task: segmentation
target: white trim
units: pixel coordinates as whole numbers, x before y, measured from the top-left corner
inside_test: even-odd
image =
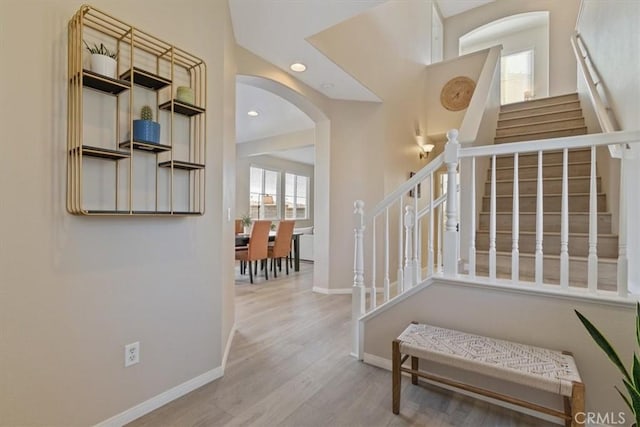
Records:
[[[222,375],[224,375],[228,358],[228,357],[233,339],[235,335],[236,329],[236,325],[235,321],[234,321],[227,340],[224,353],[223,356],[221,365],[222,371]]]
[[[329,295],[335,295],[352,294],[352,290],[351,287],[347,288],[339,288],[333,289],[315,286],[312,289],[312,291],[317,293]]]
[[[373,310],[364,314],[364,315],[359,318],[359,322],[363,323],[373,318],[382,313],[388,309],[398,304],[419,292],[429,286],[433,283],[433,276],[430,276],[421,283],[414,287],[399,295],[380,305]]]
[[[156,409],[196,389],[223,376],[223,367],[219,366],[153,397],[110,418],[96,424],[95,427],[119,427],[131,422]]]
[[[559,419],[552,416],[498,400],[489,397],[453,387],[423,378],[419,378],[419,381],[452,391],[459,394],[464,395],[502,407],[554,423],[562,425],[565,423]],[[364,353],[363,362],[391,372],[392,361],[388,359],[375,355],[367,353]],[[403,375],[408,376],[409,374],[403,373]]]

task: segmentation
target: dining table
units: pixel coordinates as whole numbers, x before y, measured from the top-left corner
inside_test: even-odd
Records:
[[[294,230],[292,237],[292,250],[294,262],[294,271],[298,272],[300,269],[300,253],[299,238],[303,233],[299,231]],[[240,233],[235,235],[235,248],[246,246],[250,243],[250,234],[246,233]],[[276,232],[272,230],[269,234],[269,240],[270,242],[275,240]]]

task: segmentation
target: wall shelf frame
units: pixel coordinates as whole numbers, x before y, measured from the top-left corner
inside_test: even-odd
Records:
[[[68,100],[67,123],[67,212],[76,215],[111,216],[197,216],[205,213],[207,74],[205,61],[196,56],[91,6],[83,5],[68,22]],[[134,121],[141,119],[140,108],[148,104],[155,113],[153,119],[161,124],[160,140],[156,142],[140,141],[133,137]],[[117,54],[116,73],[108,76],[91,69],[91,54],[84,44],[104,46]],[[182,102],[176,95],[178,86],[191,87],[194,95],[193,103]]]

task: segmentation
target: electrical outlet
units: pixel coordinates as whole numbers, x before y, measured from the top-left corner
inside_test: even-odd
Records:
[[[125,362],[124,366],[127,367],[139,363],[140,359],[140,346],[139,342],[135,342],[130,344],[125,345]]]

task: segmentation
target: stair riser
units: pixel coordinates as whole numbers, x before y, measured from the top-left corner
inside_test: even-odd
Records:
[[[521,125],[505,128],[498,127],[496,131],[496,136],[501,137],[519,135],[523,133],[555,131],[568,129],[585,126],[583,118],[578,118],[574,119],[569,119],[561,121],[535,124]]]
[[[573,195],[569,194],[568,199],[568,206],[569,212],[589,212],[589,195]],[[561,195],[549,195],[544,197],[543,202],[543,210],[549,212],[561,212]],[[525,212],[536,212],[536,197],[529,197],[521,196],[519,206],[520,211]],[[496,198],[496,206],[497,212],[511,212],[513,207],[512,202],[512,196]],[[604,194],[597,196],[598,212],[606,212],[606,198]],[[487,196],[483,196],[482,211],[486,212],[490,212],[490,198]]]
[[[617,267],[615,263],[605,262],[598,262],[598,290],[616,290]],[[570,285],[586,288],[587,282],[588,264],[586,260],[569,260],[569,279]],[[560,266],[558,259],[545,258],[543,264],[543,282],[549,284],[559,284]],[[525,281],[533,282],[535,275],[535,259],[532,257],[525,257],[521,256],[519,264],[520,280]],[[511,278],[511,256],[498,255],[496,258],[496,269],[498,277]],[[477,270],[478,275],[488,276],[488,254],[479,253],[476,258]]]
[[[568,177],[580,177],[589,176],[591,165],[587,163],[582,163],[578,164],[568,164]],[[561,163],[556,165],[542,167],[543,178],[561,178],[563,167]],[[519,178],[529,179],[530,178],[537,178],[537,167],[519,167]],[[496,174],[497,180],[508,180],[513,179],[513,168],[506,168],[504,169],[496,169]],[[490,183],[491,173],[490,167],[487,174],[487,178]]]
[[[575,101],[556,105],[552,105],[539,107],[518,111],[501,111],[499,115],[499,120],[506,120],[516,118],[528,117],[532,115],[562,112],[569,110],[580,109],[580,101]]]
[[[617,257],[618,251],[618,238],[614,236],[598,236],[598,256],[609,258],[613,258]],[[588,257],[588,236],[581,235],[576,237],[570,235],[568,251],[570,256],[575,256]],[[543,236],[543,253],[550,255],[560,255],[560,236],[556,234]],[[521,235],[519,239],[519,251],[522,253],[535,254],[535,235],[529,234]],[[502,252],[510,252],[512,248],[511,234],[499,233],[496,238],[496,250]],[[489,232],[478,231],[477,235],[476,244],[476,250],[489,251]]]
[[[508,119],[504,120],[500,119],[498,122],[498,128],[509,126],[522,125],[528,125],[553,120],[580,118],[582,117],[582,112],[579,108],[574,110],[562,111],[546,114],[541,114],[526,116],[520,118]]]
[[[568,162],[591,162],[591,154],[590,150],[572,150],[568,152]],[[563,162],[563,155],[562,151],[550,152],[543,153],[543,166],[549,164],[559,164]],[[538,153],[529,153],[527,154],[520,154],[518,157],[519,166],[529,166],[538,164]],[[513,155],[509,156],[502,156],[496,157],[496,163],[497,167],[513,167]]]
[[[580,135],[583,135],[587,133],[586,127],[582,127],[582,128],[566,130],[561,130],[546,132],[539,133],[528,135],[519,135],[500,137],[496,137],[494,142],[497,144],[503,143],[514,142],[531,141],[535,140],[565,137]]]
[[[568,182],[569,193],[589,193],[590,189],[590,178],[570,178]],[[558,194],[562,192],[562,180],[555,179],[553,180],[545,180],[543,184],[543,190],[545,193]],[[520,194],[536,194],[537,188],[537,181],[524,181],[520,180],[519,185],[519,190]],[[497,195],[509,195],[513,194],[513,181],[508,182],[497,182],[496,187]],[[491,183],[487,182],[485,185],[485,195],[489,195],[491,190]],[[597,178],[597,192],[601,192],[601,180]]]
[[[547,106],[551,104],[555,104],[572,101],[579,101],[577,94],[573,93],[574,94],[569,94],[551,97],[536,99],[531,100],[517,103],[502,105],[501,108],[501,112],[505,112],[517,110],[527,108]]]
[[[569,233],[589,233],[589,216],[584,214],[569,214]],[[546,232],[561,232],[561,215],[548,213],[543,215],[543,230]],[[496,229],[499,231],[510,231],[512,228],[512,213],[496,213]],[[519,217],[519,225],[521,231],[536,231],[536,215],[522,213]],[[597,229],[599,233],[607,234],[611,234],[611,214],[607,213],[602,213],[597,215]],[[480,230],[488,230],[490,225],[490,213],[480,213],[478,228]]]

